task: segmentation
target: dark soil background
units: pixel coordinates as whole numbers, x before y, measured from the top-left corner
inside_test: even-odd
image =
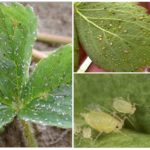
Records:
[[[35,13],[38,17],[38,32],[45,32],[51,34],[66,36],[72,36],[72,3],[60,2],[40,2],[36,3],[23,3],[21,4],[32,6],[35,12]],[[71,147],[72,145],[72,133],[71,129],[67,129],[67,130],[55,127],[38,125],[39,124],[33,124],[33,127],[36,138],[38,142],[39,147]],[[13,122],[9,124],[5,127],[5,131],[0,135],[0,147],[25,147],[25,143],[22,136],[22,128],[17,118],[15,118]],[[34,48],[38,49],[39,50],[50,51],[60,46],[61,45],[55,45],[53,44],[51,45],[39,42],[35,42]],[[34,63],[32,61],[32,67],[30,68],[34,68]]]

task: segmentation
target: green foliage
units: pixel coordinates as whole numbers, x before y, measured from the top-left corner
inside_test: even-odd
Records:
[[[96,110],[98,107],[104,111],[111,113],[115,112],[112,107],[113,99],[117,97],[122,97],[127,100],[128,96],[131,103],[135,103],[136,107],[135,114],[129,117],[130,121],[126,120],[123,128],[127,128],[130,129],[128,132],[121,130],[122,133],[115,133],[105,134],[100,137],[94,146],[93,144],[93,140],[89,141],[82,138],[79,146],[83,147],[92,146],[96,147],[96,146],[101,147],[139,147],[146,147],[150,146],[150,144],[146,142],[150,136],[150,100],[149,102],[150,79],[148,74],[142,74],[144,75],[138,74],[113,74],[109,75],[103,74],[99,75],[98,73],[94,75],[75,75],[75,95],[74,93],[75,99],[75,124],[78,126],[83,125],[83,121],[85,123],[80,114],[87,111],[87,108],[91,107]],[[79,138],[77,135],[75,145],[77,146],[79,142]],[[129,137],[134,137],[130,140]]]
[[[64,128],[71,128],[71,90],[72,62],[72,55],[71,57],[72,45],[67,45],[58,49],[56,52],[44,59],[39,62],[29,78],[29,68],[31,60],[32,51],[32,47],[33,43],[36,38],[37,23],[37,19],[33,12],[31,8],[25,7],[17,3],[13,3],[9,5],[5,5],[1,3],[0,6],[0,64],[0,128],[1,127],[12,121],[15,116],[17,116],[21,119],[44,124],[49,125],[53,125]]]
[[[150,42],[150,28],[149,30],[150,22],[150,16],[146,13],[146,9],[140,6],[135,3],[104,3],[94,2],[88,3],[82,2],[84,3],[78,3],[78,5],[75,5],[75,24],[77,28],[79,39],[84,48],[94,63],[98,66],[111,71],[123,71],[127,72],[132,71],[137,71],[139,68],[149,66],[150,64],[150,56],[149,52]]]
[[[97,140],[94,143],[94,139],[85,139],[80,137],[82,136],[75,137],[75,141],[76,145],[75,147],[105,147],[109,148],[124,147],[129,147],[136,148],[145,147],[149,147],[150,145],[149,143],[150,135],[145,134],[141,133],[139,133],[129,130],[124,129],[123,132],[123,134],[119,133],[113,133],[106,136],[107,135],[101,135],[101,137]]]
[[[71,126],[72,115],[71,98],[71,87],[69,86],[62,86],[62,87],[56,90],[55,90],[48,95],[32,100],[32,102],[27,105],[23,108],[19,114],[19,117],[22,118],[27,121],[29,120],[36,123],[40,123],[46,125],[59,126],[57,127],[70,128]]]

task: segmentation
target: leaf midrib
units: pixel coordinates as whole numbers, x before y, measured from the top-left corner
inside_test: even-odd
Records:
[[[76,11],[79,15],[80,16],[87,22],[91,24],[95,27],[104,32],[109,33],[109,34],[114,36],[122,40],[123,40],[121,37],[116,34],[106,30],[103,28],[97,25],[93,22],[90,20],[79,11],[78,10],[77,8]]]

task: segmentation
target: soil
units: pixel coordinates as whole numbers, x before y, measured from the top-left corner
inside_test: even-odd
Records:
[[[67,36],[72,36],[72,3],[68,2],[39,2],[35,3],[31,2],[33,3],[21,3],[24,5],[28,5],[32,6],[35,12],[38,17],[38,32],[45,32],[51,34]],[[37,139],[39,147],[71,147],[72,145],[72,133],[71,129],[63,129],[55,127],[49,126],[44,126],[36,124],[33,124],[33,127],[36,139]],[[13,122],[5,126],[5,129],[3,133],[1,133],[0,138],[0,147],[25,147],[25,143],[22,136],[22,128],[17,118],[15,118]],[[34,46],[34,48],[38,49],[39,50],[50,51],[60,46],[61,45],[53,45],[55,44],[49,45],[44,43],[36,42]],[[32,62],[31,66],[34,66],[34,63]]]

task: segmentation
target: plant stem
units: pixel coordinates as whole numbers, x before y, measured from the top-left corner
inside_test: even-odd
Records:
[[[25,141],[26,146],[29,147],[38,147],[37,142],[35,138],[33,133],[33,129],[30,123],[26,121],[22,120],[20,120],[21,124],[23,128],[23,137]]]
[[[69,37],[66,37],[58,35],[52,35],[45,33],[38,33],[38,35],[37,40],[40,41],[48,43],[52,44],[51,43],[66,44],[73,42],[71,41],[73,40]]]
[[[45,58],[50,54],[51,54],[55,52],[55,50],[51,51],[40,51],[36,49],[32,49],[32,61],[38,62],[39,61],[44,58]]]

